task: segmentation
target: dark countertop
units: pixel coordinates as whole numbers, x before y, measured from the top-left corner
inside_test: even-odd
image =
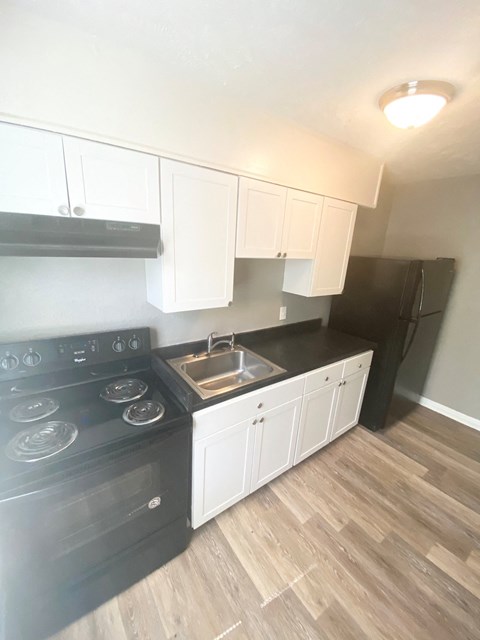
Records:
[[[285,373],[247,385],[237,390],[204,400],[197,395],[194,391],[165,361],[169,359],[206,350],[206,341],[198,341],[154,349],[152,361],[153,366],[173,393],[180,399],[188,410],[196,411],[243,394],[310,371],[375,348],[374,343],[321,326],[321,319],[236,334],[237,344],[248,348],[286,370]]]

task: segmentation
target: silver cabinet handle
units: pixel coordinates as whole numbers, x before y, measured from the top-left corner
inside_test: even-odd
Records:
[[[362,368],[362,364],[360,363],[358,366],[358,368]]]
[[[325,379],[325,381],[328,381],[329,380],[329,376],[326,376]]]
[[[257,424],[257,419],[254,419],[252,424],[255,425]]]
[[[342,386],[342,382],[339,382],[338,386],[341,387]]]
[[[69,216],[70,214],[70,210],[68,206],[66,205],[61,205],[58,207],[58,211],[61,215],[65,216]]]
[[[261,417],[259,420],[260,423],[263,423],[264,421],[264,417]]]
[[[345,385],[346,385],[347,381],[345,379],[342,384]]]
[[[285,251],[283,254],[283,258],[286,258],[287,257],[287,253]]]
[[[276,255],[277,258],[280,258],[281,256],[281,252],[278,252]]]
[[[85,210],[84,208],[80,206],[77,206],[73,208],[73,213],[77,216],[82,216],[85,214]]]
[[[257,406],[258,410],[259,409],[263,407],[263,403],[261,401]]]

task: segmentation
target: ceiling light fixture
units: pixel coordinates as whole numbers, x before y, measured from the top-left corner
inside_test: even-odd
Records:
[[[454,88],[451,84],[443,81],[427,80],[421,80],[404,83],[390,89],[383,94],[379,101],[379,105],[387,118],[394,126],[405,129],[418,127],[424,125],[437,115],[444,106],[453,98]]]

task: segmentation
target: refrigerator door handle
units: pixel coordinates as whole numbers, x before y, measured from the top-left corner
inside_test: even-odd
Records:
[[[424,300],[425,292],[425,271],[423,267],[422,266],[421,273],[421,286],[420,299],[418,311],[416,320],[418,321],[420,318],[422,313]]]
[[[416,318],[409,321],[410,323],[414,325],[414,327],[409,340],[402,354],[401,358],[401,362],[403,362],[411,348],[417,332],[420,321],[420,318]]]
[[[425,291],[425,272],[423,266],[421,270],[420,298],[419,305],[416,317],[408,322],[414,323],[414,327],[409,340],[402,354],[401,362],[403,362],[411,348],[413,344],[418,328],[420,321],[423,306]]]

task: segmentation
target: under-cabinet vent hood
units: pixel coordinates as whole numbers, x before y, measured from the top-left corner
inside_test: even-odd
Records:
[[[135,223],[59,217],[12,213],[0,213],[0,255],[21,256],[52,256],[156,258],[160,237],[160,227],[156,225]]]

